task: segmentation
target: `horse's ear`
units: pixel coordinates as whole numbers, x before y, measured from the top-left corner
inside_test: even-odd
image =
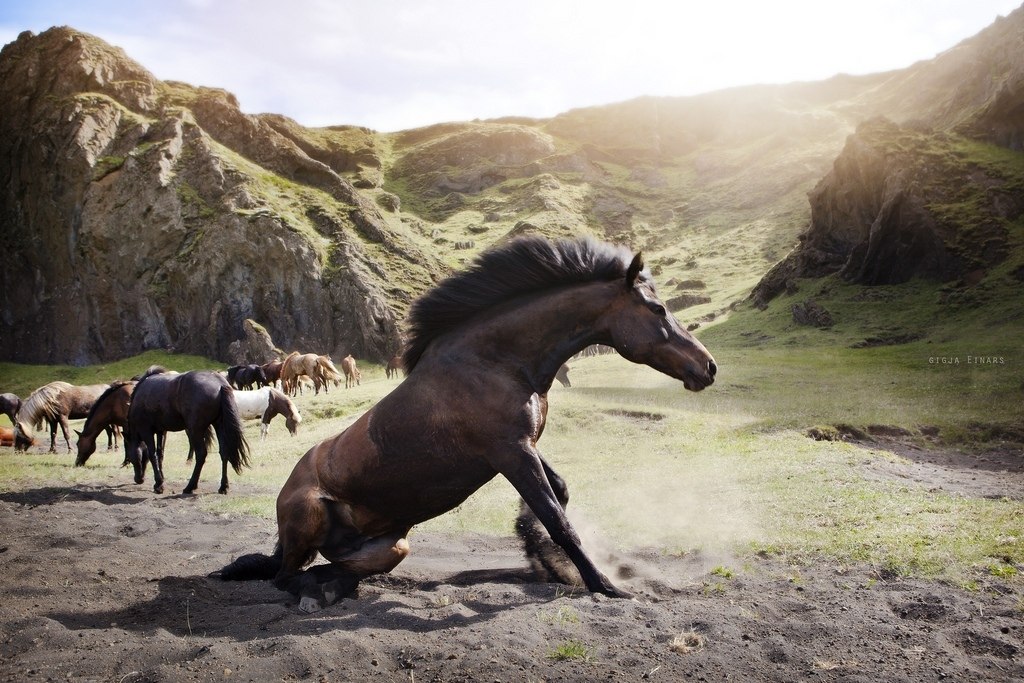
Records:
[[[637,278],[644,267],[642,253],[637,253],[634,257],[627,270],[626,281],[626,285],[627,289],[632,289],[636,282]]]

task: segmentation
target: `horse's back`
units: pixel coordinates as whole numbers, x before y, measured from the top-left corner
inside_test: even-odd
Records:
[[[250,419],[261,417],[269,404],[271,388],[267,387],[254,390],[234,390],[234,397],[241,419]]]

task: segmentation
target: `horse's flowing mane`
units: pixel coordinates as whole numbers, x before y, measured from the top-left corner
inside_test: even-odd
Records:
[[[40,429],[43,417],[55,419],[61,410],[60,399],[61,394],[71,388],[71,384],[61,381],[54,381],[37,389],[24,401],[16,416],[16,421],[20,427],[23,434],[30,437],[34,435],[34,429]]]
[[[552,241],[536,235],[517,238],[482,254],[465,270],[448,277],[413,303],[408,317],[407,336],[408,342],[402,355],[402,362],[407,374],[411,372],[422,355],[433,340],[464,323],[482,311],[522,295],[574,284],[595,281],[609,281],[625,276],[633,255],[626,247],[601,242],[589,237]]]

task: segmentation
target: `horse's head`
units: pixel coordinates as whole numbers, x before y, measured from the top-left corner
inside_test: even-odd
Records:
[[[650,278],[644,271],[642,256],[637,253],[628,268],[624,291],[617,295],[608,319],[612,346],[623,356],[633,362],[644,364],[683,382],[686,388],[692,391],[699,391],[714,383],[717,366],[708,350],[681,325],[657,296]]]
[[[290,434],[294,437],[297,433],[297,429],[302,420],[300,412],[291,400],[285,397],[288,402],[288,410],[285,412],[286,426]]]
[[[95,451],[95,437],[84,436],[82,431],[74,430],[78,437],[77,444],[77,456],[75,465],[80,466],[84,465],[88,459]]]
[[[16,451],[26,451],[36,443],[34,436],[34,430],[29,430],[21,420],[16,420],[14,424],[14,447]]]

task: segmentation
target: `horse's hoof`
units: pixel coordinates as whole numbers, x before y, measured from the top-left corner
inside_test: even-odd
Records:
[[[297,608],[301,611],[307,613],[313,613],[322,610],[324,606],[319,600],[308,596],[301,599]]]
[[[163,494],[164,492],[164,488],[161,484],[161,486],[155,486],[154,489],[154,493],[159,494]]]
[[[142,477],[135,477],[134,480],[136,484],[142,484],[144,480]]]
[[[630,593],[614,586],[610,586],[606,589],[599,592],[611,598],[622,599],[632,599],[634,596]]]
[[[219,494],[226,495],[228,492],[228,488],[226,487],[222,488],[221,487],[218,491]]]
[[[185,488],[182,492],[183,495],[190,495],[194,494],[195,489],[193,488]]]

